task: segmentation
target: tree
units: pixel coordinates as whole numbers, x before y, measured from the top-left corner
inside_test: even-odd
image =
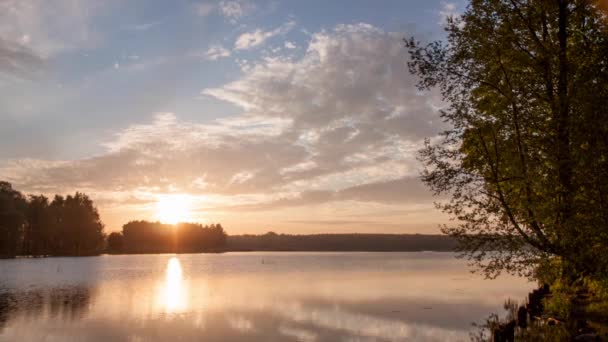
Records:
[[[30,195],[27,203],[26,218],[26,228],[24,233],[23,254],[32,255],[46,255],[51,254],[50,243],[53,237],[53,227],[49,207],[49,203],[48,198],[43,195]]]
[[[123,238],[123,251],[127,253],[191,253],[218,250],[226,246],[227,235],[223,228],[220,224],[213,224],[209,226],[204,226],[197,223],[180,223],[173,225],[158,222],[138,221],[131,221],[123,226],[122,234]]]
[[[0,181],[0,257],[13,257],[19,254],[24,255],[88,255],[98,253],[104,238],[103,227],[97,209],[90,198],[81,192],[65,197],[56,195],[51,203],[45,195],[30,195],[28,200],[18,191],[13,189],[10,183]]]
[[[98,212],[92,201],[87,195],[78,192],[74,195],[69,195],[65,198],[57,194],[50,205],[50,212],[52,216],[53,234],[53,238],[52,247],[54,254],[65,255],[87,255],[97,253],[103,241],[103,224],[100,219]]]
[[[608,94],[608,23],[606,15],[594,2],[585,0],[472,0],[461,17],[449,19],[446,27],[447,43],[435,42],[425,45],[412,38],[405,41],[410,53],[409,70],[420,77],[419,88],[424,91],[438,87],[447,105],[440,114],[451,127],[437,140],[428,140],[420,154],[424,165],[423,180],[435,193],[449,193],[450,200],[438,205],[456,219],[457,225],[443,228],[444,232],[459,240],[461,252],[489,276],[495,276],[502,271],[530,275],[534,267],[555,256],[561,260],[565,271],[571,274],[606,274],[608,267]]]
[[[109,252],[112,253],[119,253],[123,251],[123,237],[122,233],[118,232],[114,232],[110,233],[107,239],[108,247],[107,247]]]
[[[18,191],[13,189],[11,184],[0,180],[0,257],[15,257],[19,251],[18,247],[21,241],[21,235],[25,221],[24,217],[26,206],[26,198]]]

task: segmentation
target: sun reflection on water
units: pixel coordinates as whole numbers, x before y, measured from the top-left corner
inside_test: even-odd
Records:
[[[161,297],[165,313],[177,313],[184,312],[187,308],[187,288],[184,283],[183,273],[180,261],[177,257],[172,257],[168,262],[165,273],[165,281],[162,286]]]

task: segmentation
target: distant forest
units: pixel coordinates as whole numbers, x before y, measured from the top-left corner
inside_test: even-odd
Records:
[[[122,233],[114,232],[109,235],[107,252],[112,253],[181,253],[244,251],[455,251],[457,243],[456,239],[443,235],[399,234],[326,234],[304,235],[278,234],[271,232],[261,235],[227,235],[220,224],[213,224],[206,226],[193,223],[181,223],[173,225],[144,221],[133,221],[123,226]]]
[[[456,239],[443,235],[399,234],[326,234],[304,235],[278,234],[270,232],[263,235],[238,235],[228,236],[226,249],[232,251],[454,251],[457,246]]]
[[[399,234],[326,234],[304,235],[279,234],[272,232],[260,235],[227,235],[220,224],[203,225],[192,223],[181,223],[174,225],[144,221],[132,221],[123,226],[122,232],[113,232],[108,237],[107,251],[111,253],[124,254],[143,253],[187,253],[210,252],[245,251],[455,251],[457,244],[456,239],[443,235]]]

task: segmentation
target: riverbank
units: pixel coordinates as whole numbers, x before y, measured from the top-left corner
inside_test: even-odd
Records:
[[[485,328],[489,330],[491,340],[496,342],[509,341],[608,341],[608,296],[603,287],[588,281],[582,283],[565,286],[558,283],[551,286],[546,284],[530,292],[524,305],[518,305],[514,302],[508,302],[504,305],[508,312],[505,320],[499,320],[496,315],[491,316],[486,323]],[[485,340],[481,336],[478,340]]]

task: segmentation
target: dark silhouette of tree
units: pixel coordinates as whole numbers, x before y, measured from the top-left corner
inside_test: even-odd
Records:
[[[23,249],[22,253],[28,255],[47,255],[52,254],[52,250],[50,248],[50,243],[53,238],[53,226],[49,208],[49,203],[48,198],[42,195],[30,195],[28,200],[26,214],[26,226],[24,234]]]
[[[77,192],[75,195],[69,195],[65,198],[57,194],[49,206],[52,223],[53,237],[51,242],[54,253],[62,255],[88,255],[98,253],[101,247],[103,240],[103,225],[101,221],[97,210],[90,198],[85,194]]]
[[[25,221],[25,212],[27,204],[25,198],[20,192],[13,189],[10,183],[0,181],[0,257],[15,257],[19,251],[18,246],[20,245],[22,232]]]
[[[0,182],[0,256],[11,257],[18,255],[89,255],[98,253],[101,249],[104,237],[102,224],[98,212],[91,199],[83,193],[78,193],[65,197],[57,195],[50,204],[48,198],[42,195],[30,195],[28,200],[7,182]]]
[[[108,252],[113,253],[119,253],[123,252],[123,237],[122,233],[118,232],[113,232],[111,233],[110,233],[107,239],[107,246]]]
[[[167,224],[163,224],[159,222],[137,221],[131,221],[123,226],[122,234],[123,236],[123,248],[126,253],[166,253],[173,252],[173,246],[174,242],[173,237],[172,226]]]
[[[175,225],[165,224],[159,222],[137,221],[131,221],[123,226],[123,250],[127,253],[190,253],[219,250],[223,249],[226,243],[226,234],[223,228],[220,224],[214,224],[207,226],[195,223],[179,223]]]
[[[441,143],[428,142],[420,157],[426,166],[422,179],[436,192],[451,194],[451,201],[442,205],[442,209],[457,219],[458,226],[444,228],[444,232],[460,240],[461,252],[492,277],[503,271],[527,274],[536,266],[553,257],[560,258],[565,272],[572,274],[607,274],[608,261],[608,134],[608,21],[595,2],[583,0],[522,1],[516,0],[472,0],[462,16],[447,21],[448,43],[434,42],[425,46],[413,39],[405,41],[410,53],[409,70],[419,76],[421,90],[439,89],[448,105],[440,114],[451,127],[444,134]]]

